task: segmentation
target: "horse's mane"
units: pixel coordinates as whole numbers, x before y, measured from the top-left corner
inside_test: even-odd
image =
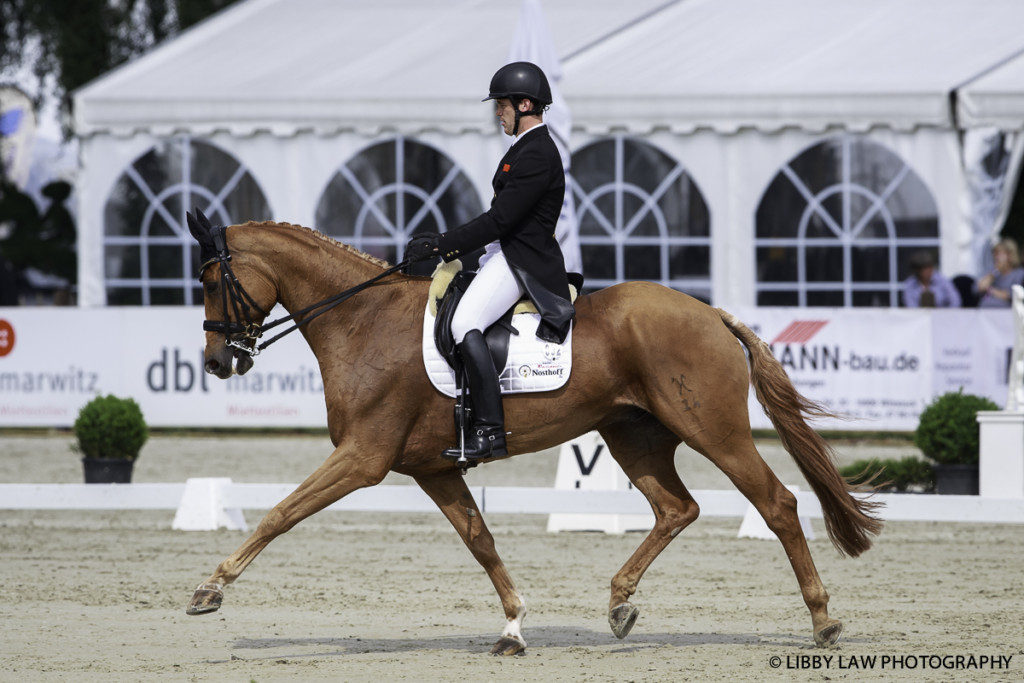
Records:
[[[294,224],[271,221],[248,221],[239,227],[247,227],[261,228],[276,227],[290,229],[301,232],[347,252],[361,259],[382,269],[386,269],[390,266],[387,262],[368,254],[312,228]]]

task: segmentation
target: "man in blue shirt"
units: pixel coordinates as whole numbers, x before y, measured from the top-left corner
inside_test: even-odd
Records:
[[[949,279],[936,270],[936,262],[932,253],[928,251],[921,251],[913,254],[910,260],[910,266],[915,274],[905,280],[903,284],[903,301],[905,306],[911,308],[925,307],[956,308],[961,307],[961,298],[959,292]]]

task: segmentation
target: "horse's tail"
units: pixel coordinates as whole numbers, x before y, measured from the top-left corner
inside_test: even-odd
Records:
[[[806,423],[805,417],[835,417],[826,407],[803,396],[796,390],[781,364],[776,360],[767,344],[733,315],[721,309],[716,309],[726,326],[747,347],[750,357],[751,379],[757,398],[774,426],[785,449],[789,452],[820,501],[828,535],[839,552],[856,557],[871,546],[870,534],[878,534],[882,527],[882,520],[871,514],[883,504],[854,497],[850,492],[870,489],[852,486],[841,476],[836,466],[834,451],[821,436]]]

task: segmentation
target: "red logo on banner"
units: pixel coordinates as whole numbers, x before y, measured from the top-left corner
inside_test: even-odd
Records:
[[[794,321],[780,333],[771,343],[807,343],[830,321],[812,320],[807,321]]]
[[[4,319],[0,319],[0,357],[5,356],[10,353],[14,346],[15,342],[15,335],[14,330],[10,323]]]

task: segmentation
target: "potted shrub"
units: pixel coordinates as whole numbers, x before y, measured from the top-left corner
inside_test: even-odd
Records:
[[[81,453],[86,483],[129,483],[135,459],[148,437],[148,428],[138,404],[130,398],[124,399],[109,395],[94,398],[81,408],[73,428],[77,439],[76,450]]]
[[[976,416],[979,411],[1000,409],[994,402],[984,397],[963,393],[962,389],[956,392],[950,392],[937,397],[921,414],[914,438],[915,443],[924,455],[935,462],[936,489],[939,494],[978,494],[979,430]]]
[[[867,484],[883,492],[908,492],[925,493],[932,492],[935,486],[935,474],[932,466],[928,462],[912,456],[899,459],[876,459],[858,460],[851,464],[840,469],[840,474],[854,484]]]

